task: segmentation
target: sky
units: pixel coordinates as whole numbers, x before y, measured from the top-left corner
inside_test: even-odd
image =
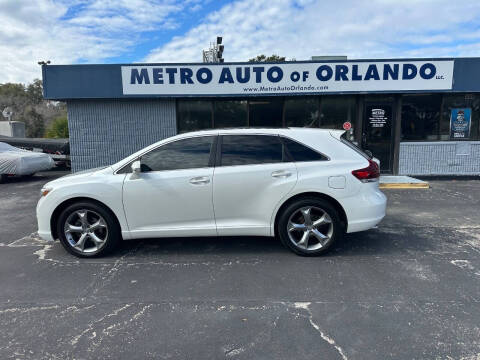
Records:
[[[202,62],[202,52],[217,35],[223,36],[225,61],[245,61],[260,54],[278,54],[288,59],[307,60],[314,55],[346,55],[349,59],[372,58],[427,57],[480,56],[480,0],[183,0],[0,0],[0,53],[3,59],[0,83],[15,82],[29,83],[36,78],[41,78],[40,60],[49,60],[54,64],[169,62]]]

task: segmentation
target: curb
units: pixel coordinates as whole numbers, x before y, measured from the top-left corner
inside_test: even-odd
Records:
[[[428,182],[423,182],[425,183],[380,183],[379,186],[380,189],[427,189],[430,187]]]

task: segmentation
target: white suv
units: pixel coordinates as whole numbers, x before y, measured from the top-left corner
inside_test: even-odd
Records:
[[[379,169],[377,163],[352,144],[340,137],[344,131],[298,128],[278,129],[220,129],[182,134],[156,143],[111,166],[66,176],[44,185],[37,209],[39,235],[47,240],[59,239],[67,251],[82,258],[106,254],[122,239],[198,236],[277,236],[285,246],[300,255],[317,255],[323,253],[346,232],[350,233],[372,228],[385,216],[386,198],[378,187]]]

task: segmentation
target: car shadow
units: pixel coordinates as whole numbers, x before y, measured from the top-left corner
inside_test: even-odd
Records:
[[[110,256],[119,256],[139,254],[147,256],[168,255],[176,255],[174,256],[209,254],[216,255],[234,254],[239,255],[253,254],[257,255],[270,254],[291,254],[290,250],[283,246],[279,239],[271,237],[260,237],[246,236],[244,237],[199,237],[146,239],[122,241],[120,247]],[[343,238],[335,243],[332,247],[323,257],[378,256],[390,254],[396,254],[416,252],[434,251],[439,248],[438,237],[432,234],[432,229],[423,231],[412,224],[397,222],[394,226],[390,224],[384,228],[380,227],[357,233],[345,234]],[[449,240],[454,247],[455,237],[446,233],[455,230],[441,229],[438,235]]]
[[[231,254],[251,254],[274,253],[283,253],[288,251],[281,243],[278,239],[271,237],[255,237],[251,236],[237,237],[186,237],[143,239],[122,241],[117,251],[112,254],[114,256],[122,255],[130,253],[155,255],[183,255],[210,254],[214,255]]]

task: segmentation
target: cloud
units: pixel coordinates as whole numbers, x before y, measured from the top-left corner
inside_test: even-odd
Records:
[[[0,52],[3,58],[3,70],[0,74],[0,82],[29,82],[42,76],[37,61],[49,59],[56,64],[87,62],[105,62],[110,58],[122,55],[134,48],[141,41],[143,32],[173,28],[177,26],[174,15],[183,9],[182,3],[171,0],[40,0],[32,1],[2,0],[0,4]]]
[[[453,1],[449,0],[374,0],[361,2],[354,0],[317,1],[305,0],[301,1],[289,0],[239,0],[224,7],[206,17],[202,23],[188,31],[185,35],[176,37],[164,45],[151,51],[144,61],[149,62],[168,62],[201,61],[201,51],[218,35],[223,35],[225,46],[224,58],[228,61],[245,61],[259,54],[276,54],[299,60],[308,59],[313,55],[346,55],[350,58],[383,58],[417,56],[421,57],[444,56],[480,56],[480,33],[477,25],[480,20],[480,2],[476,0]]]
[[[313,55],[346,55],[351,58],[429,57],[438,56],[480,56],[480,2],[476,0],[372,0],[368,1],[348,0],[237,0],[231,2],[210,2],[209,7],[219,9],[205,15],[206,4],[212,0],[38,0],[32,1],[0,0],[0,49],[3,59],[3,70],[0,74],[0,82],[28,82],[42,76],[37,61],[50,59],[54,64],[62,64],[122,61],[122,57],[134,58],[139,46],[143,46],[142,55],[136,55],[137,61],[156,62],[201,62],[202,50],[220,34],[224,39],[226,61],[244,61],[263,53],[268,55],[274,53],[299,60],[308,59]],[[156,41],[157,46],[144,58],[145,49]]]

